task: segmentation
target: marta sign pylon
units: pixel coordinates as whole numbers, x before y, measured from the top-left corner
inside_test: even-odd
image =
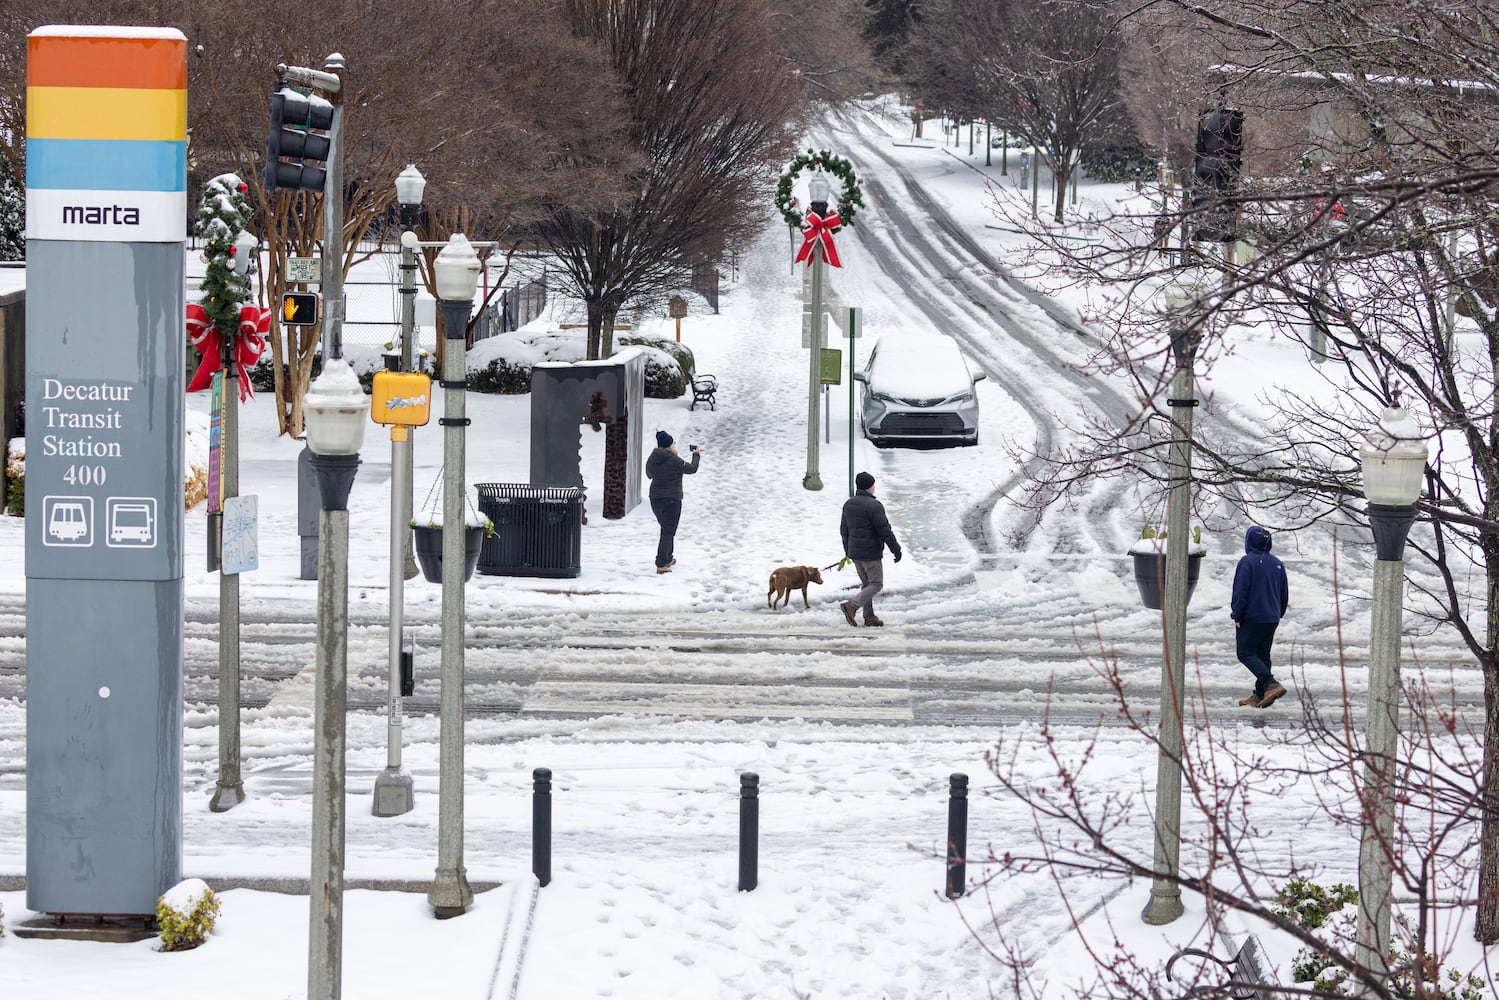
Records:
[[[53,914],[154,915],[156,898],[181,879],[184,469],[186,158],[186,38],[176,29],[70,26],[38,27],[27,39],[26,358],[27,907]]]

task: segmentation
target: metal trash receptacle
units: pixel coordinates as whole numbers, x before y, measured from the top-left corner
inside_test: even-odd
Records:
[[[507,483],[477,483],[479,510],[494,523],[494,534],[484,540],[477,566],[477,572],[488,575],[551,577],[575,577],[580,574],[581,530],[585,490],[581,487],[540,486]]]

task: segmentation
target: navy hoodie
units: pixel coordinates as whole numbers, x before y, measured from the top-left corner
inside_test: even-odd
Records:
[[[1263,527],[1251,526],[1245,533],[1245,553],[1237,565],[1232,589],[1231,615],[1234,622],[1263,623],[1279,622],[1288,608],[1288,580],[1282,561],[1270,553],[1272,541],[1270,532]]]

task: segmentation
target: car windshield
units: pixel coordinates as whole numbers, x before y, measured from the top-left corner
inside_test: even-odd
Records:
[[[947,338],[928,340],[881,341],[869,374],[869,390],[903,398],[927,398],[946,397],[967,391],[972,387],[969,372],[955,343]]]

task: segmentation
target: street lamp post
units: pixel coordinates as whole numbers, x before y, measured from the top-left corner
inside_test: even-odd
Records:
[[[404,581],[413,574],[407,571],[407,562],[412,559],[409,524],[412,513],[412,428],[399,424],[391,428],[391,478],[387,738],[387,766],[375,779],[372,814],[384,817],[402,815],[414,807],[413,779],[402,767],[402,701],[401,684],[404,647]],[[399,371],[410,371],[414,325],[415,267],[414,259],[415,235],[411,231],[420,207],[426,181],[414,165],[409,165],[395,179],[402,220],[401,345]]]
[[[821,351],[824,345],[822,335],[824,327],[823,316],[824,250],[821,241],[817,241],[811,249],[811,295],[808,420],[807,425],[807,466],[803,482],[804,489],[815,491],[822,489],[818,435],[819,402],[821,389],[820,368]],[[811,173],[808,184],[810,212],[826,217],[831,186],[821,170]]]
[[[419,222],[426,180],[412,163],[396,177],[397,196],[401,209],[401,314],[400,372],[415,371],[415,325],[416,271],[415,252],[419,244],[415,229]],[[412,452],[408,447],[404,457],[405,486],[401,496],[403,522],[409,522],[412,512]],[[419,573],[408,532],[403,532],[404,579],[412,579]]]
[[[462,233],[454,233],[434,263],[436,290],[445,332],[441,385],[444,390],[444,432],[440,722],[438,866],[427,898],[439,919],[461,915],[474,902],[463,862],[464,652],[464,533],[465,481],[465,335],[481,264],[471,244]]]
[[[226,812],[245,799],[241,767],[240,698],[240,590],[238,573],[227,573],[219,561],[219,585],[218,775],[209,806],[211,812]],[[238,336],[223,336],[220,447],[220,480],[224,498],[238,497]],[[242,230],[235,239],[235,252],[231,266],[233,272],[247,282],[258,254],[258,240],[250,233]],[[222,546],[222,530],[218,540]]]
[[[1408,531],[1414,520],[1428,453],[1415,421],[1401,407],[1391,405],[1359,451],[1369,520],[1376,547],[1373,588],[1366,735],[1365,782],[1361,797],[1363,818],[1359,862],[1359,901],[1355,959],[1366,977],[1363,995],[1375,995],[1377,981],[1387,975],[1390,934],[1394,836],[1393,784],[1398,746],[1400,685],[1399,664],[1404,572],[1403,553]]]
[[[1169,464],[1164,598],[1162,604],[1165,616],[1165,655],[1162,672],[1157,784],[1156,788],[1154,880],[1141,920],[1150,925],[1168,924],[1184,913],[1177,877],[1179,870],[1185,664],[1185,623],[1188,598],[1188,563],[1193,409],[1197,404],[1193,366],[1200,335],[1200,286],[1185,274],[1164,289],[1175,369],[1167,401],[1172,425]]]
[[[337,1000],[341,992],[342,907],[345,851],[345,718],[347,702],[348,560],[348,498],[357,469],[369,403],[351,366],[342,357],[329,357],[319,378],[309,387],[303,402],[307,443],[320,494],[314,740],[313,809],[311,852],[308,1000]]]

